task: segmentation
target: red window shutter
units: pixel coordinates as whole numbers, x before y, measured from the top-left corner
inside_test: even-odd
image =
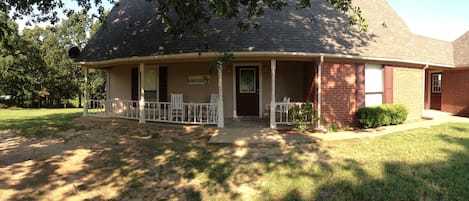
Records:
[[[393,70],[392,66],[384,66],[384,92],[383,103],[386,104],[392,104],[393,102]]]
[[[365,64],[357,64],[356,71],[356,84],[357,88],[356,89],[357,109],[364,107],[365,107],[365,95],[366,97],[365,90]]]
[[[132,68],[131,71],[131,100],[139,100],[139,72],[138,68]]]

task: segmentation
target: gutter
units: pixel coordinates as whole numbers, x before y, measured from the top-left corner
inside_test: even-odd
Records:
[[[318,65],[318,75],[317,77],[318,81],[317,104],[317,109],[318,115],[317,126],[318,128],[322,128],[321,121],[321,83],[322,75],[321,77],[322,71],[322,67],[324,60],[324,56],[321,56],[320,59],[320,63]]]
[[[455,65],[432,63],[418,61],[414,60],[391,58],[359,56],[336,54],[315,53],[293,52],[232,52],[235,57],[244,58],[265,58],[270,60],[273,56],[280,59],[303,59],[307,60],[320,57],[327,57],[333,59],[351,59],[368,61],[402,63],[420,65],[428,65],[436,67],[451,68],[456,68]],[[123,63],[139,63],[163,61],[165,62],[169,61],[194,60],[202,60],[204,59],[211,60],[219,57],[223,54],[219,52],[205,52],[203,53],[186,53],[166,55],[142,56],[124,58],[120,58],[101,61],[89,61],[75,62],[75,64],[85,66],[97,68],[106,67],[111,65],[115,65]]]

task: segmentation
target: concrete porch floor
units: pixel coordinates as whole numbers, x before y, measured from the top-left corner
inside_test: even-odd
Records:
[[[234,144],[238,146],[245,146],[251,144],[276,144],[299,143],[309,143],[318,141],[313,137],[298,133],[285,133],[280,129],[271,129],[269,126],[269,119],[252,117],[252,118],[225,119],[225,128],[221,129],[216,129],[209,141],[211,143]]]
[[[233,144],[239,146],[245,146],[251,144],[273,144],[308,143],[320,141],[325,141],[342,140],[380,136],[392,133],[418,128],[429,127],[449,122],[456,122],[469,123],[469,118],[454,116],[450,114],[435,110],[426,110],[422,113],[424,118],[432,120],[418,120],[407,122],[403,124],[383,127],[374,129],[363,129],[359,130],[329,133],[318,133],[306,134],[287,132],[283,129],[270,129],[268,119],[252,118],[226,119],[225,128],[221,129],[216,129],[209,141],[209,143],[222,143]]]

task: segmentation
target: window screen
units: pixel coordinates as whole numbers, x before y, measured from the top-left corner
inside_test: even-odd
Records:
[[[366,64],[365,69],[365,106],[381,105],[383,102],[383,90],[384,86],[383,81],[383,69],[382,65],[376,64]]]

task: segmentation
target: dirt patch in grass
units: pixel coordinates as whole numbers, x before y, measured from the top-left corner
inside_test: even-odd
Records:
[[[468,180],[469,148],[468,126],[464,124],[450,124],[428,129],[421,129],[389,135],[378,138],[347,141],[277,145],[256,145],[241,147],[208,144],[209,137],[217,128],[209,126],[187,126],[153,123],[139,124],[135,121],[86,117],[71,121],[74,127],[42,138],[19,136],[3,130],[0,134],[0,200],[329,200],[463,200],[469,196]],[[30,136],[38,136],[33,133],[26,133]]]
[[[72,124],[81,129],[70,129],[45,138],[27,138],[11,134],[1,133],[0,152],[0,188],[0,200],[23,199],[81,200],[85,199],[150,200],[200,200],[204,198],[225,199],[234,199],[245,193],[256,194],[257,190],[246,184],[257,180],[260,175],[267,171],[267,164],[283,162],[289,159],[288,151],[281,149],[271,149],[272,146],[240,147],[239,148],[225,145],[208,145],[208,140],[216,128],[211,126],[187,126],[153,123],[139,124],[135,121],[87,117],[75,119]]]

